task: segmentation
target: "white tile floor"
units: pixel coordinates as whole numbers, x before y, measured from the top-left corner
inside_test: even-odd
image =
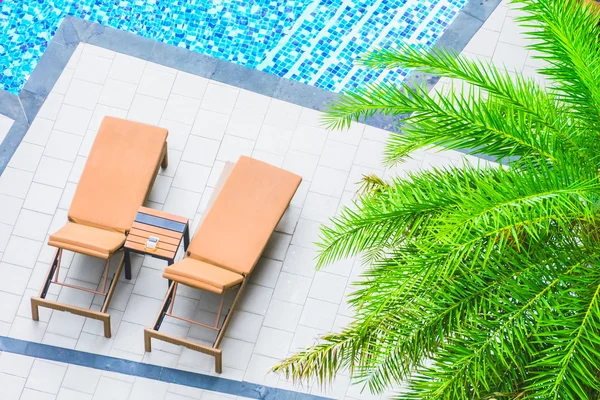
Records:
[[[240,397],[157,381],[110,372],[104,372],[95,369],[43,360],[5,352],[0,352],[0,392],[2,400],[139,400],[220,400],[245,399]]]
[[[80,45],[53,89],[0,180],[0,271],[7,280],[0,283],[0,334],[24,339],[208,374],[214,373],[212,358],[156,340],[153,353],[143,353],[142,332],[157,313],[167,285],[160,275],[165,263],[148,258],[134,257],[132,281],[121,280],[111,307],[114,337],[105,340],[99,323],[77,316],[44,309],[39,323],[30,320],[29,297],[38,292],[53,251],[47,244],[47,236],[65,222],[69,204],[102,117],[109,114],[169,128],[169,168],[160,171],[147,205],[192,218],[195,228],[225,161],[234,161],[243,153],[301,174],[304,180],[252,276],[252,280],[222,344],[225,365],[222,376],[338,398],[358,399],[385,398],[364,394],[343,375],[327,392],[311,385],[300,387],[266,372],[283,357],[314,342],[321,333],[342,328],[353,316],[344,299],[362,269],[359,261],[345,260],[316,273],[314,267],[315,245],[319,227],[352,199],[362,174],[375,173],[387,177],[409,170],[463,162],[462,154],[451,152],[420,152],[410,161],[389,171],[382,164],[382,153],[388,132],[357,123],[348,132],[328,132],[319,125],[319,112],[89,45]],[[228,398],[212,393],[66,365],[60,365],[4,353],[0,355],[0,398],[5,399],[190,399]],[[502,3],[469,44],[464,53],[479,57],[486,57],[526,75],[533,75],[540,61],[532,59],[513,17],[519,13]],[[102,266],[88,256],[63,257],[62,278],[81,285],[97,286]],[[177,312],[199,320],[214,319],[216,297],[193,290],[181,290],[176,303]],[[212,332],[179,321],[167,320],[161,330],[203,342],[214,340]],[[98,309],[103,299],[53,286],[49,298]],[[442,79],[439,88],[449,84]]]

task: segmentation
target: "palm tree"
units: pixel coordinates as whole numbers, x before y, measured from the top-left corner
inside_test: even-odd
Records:
[[[362,64],[375,68],[409,68],[465,82],[470,90],[436,95],[419,86],[375,84],[344,95],[329,111],[326,122],[337,129],[376,113],[412,116],[402,121],[401,133],[391,135],[384,154],[388,164],[400,163],[416,150],[435,146],[481,154],[503,161],[497,166],[457,166],[416,173],[386,181],[369,176],[359,200],[322,228],[318,267],[361,254],[369,266],[350,301],[356,310],[356,320],[341,332],[324,335],[319,344],[293,355],[274,368],[295,380],[313,379],[326,384],[344,369],[373,392],[380,392],[405,381],[409,390],[400,397],[422,399],[488,399],[515,398],[600,399],[600,55],[598,15],[591,12],[591,5],[577,0],[516,0],[527,15],[519,20],[533,40],[531,46],[548,64],[540,71],[548,80],[550,89],[542,88],[532,80],[446,51],[436,50],[429,53],[410,47],[377,50],[363,57]]]

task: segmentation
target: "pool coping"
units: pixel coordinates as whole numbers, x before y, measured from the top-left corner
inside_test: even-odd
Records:
[[[60,25],[36,67],[18,96],[0,89],[0,113],[15,121],[0,146],[0,176],[4,170],[55,83],[61,74],[78,44],[82,42],[91,44],[203,77],[316,110],[323,111],[339,94],[209,56],[78,18],[67,16]],[[502,0],[470,0],[436,43],[435,48],[441,47],[458,52],[462,50]],[[369,125],[392,131],[402,117],[389,117],[377,115],[365,121]],[[440,78],[429,74],[411,73],[408,78],[432,88]]]

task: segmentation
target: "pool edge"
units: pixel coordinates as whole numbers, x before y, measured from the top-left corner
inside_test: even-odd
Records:
[[[0,89],[0,113],[14,120],[13,125],[0,146],[0,174],[1,176],[40,108],[65,67],[71,55],[79,43],[84,42],[174,68],[305,107],[323,111],[339,94],[257,70],[136,35],[131,33],[73,17],[68,15],[60,25],[38,64],[18,96]],[[502,0],[470,0],[433,47],[441,47],[458,52],[462,50],[499,4]],[[380,128],[390,130],[394,128],[400,118],[378,116],[370,119],[365,123]],[[436,76],[412,73],[407,79],[426,85],[430,88],[439,80]]]

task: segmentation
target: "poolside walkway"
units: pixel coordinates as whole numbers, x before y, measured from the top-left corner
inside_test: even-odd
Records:
[[[340,399],[377,399],[390,397],[368,395],[342,375],[327,392],[316,386],[294,386],[282,377],[266,373],[268,369],[293,352],[313,343],[319,334],[339,329],[351,321],[353,313],[344,300],[362,271],[359,260],[345,260],[318,272],[314,270],[315,245],[320,227],[344,205],[350,204],[361,175],[371,173],[389,177],[404,171],[463,162],[463,155],[453,152],[419,152],[414,159],[389,171],[381,163],[387,132],[357,123],[348,132],[328,132],[321,127],[319,112],[95,46],[80,44],[0,179],[0,320],[0,335],[206,374],[213,374],[213,358],[157,341],[152,353],[144,353],[142,331],[152,323],[167,287],[161,275],[165,263],[148,258],[134,257],[132,281],[121,280],[112,303],[113,338],[105,339],[99,323],[66,313],[42,310],[40,323],[31,320],[29,298],[37,294],[54,250],[46,245],[48,235],[64,224],[70,202],[102,116],[111,115],[163,126],[169,129],[169,167],[158,176],[147,205],[199,221],[224,162],[236,160],[243,153],[300,174],[305,179],[259,263],[223,343],[224,377]],[[211,392],[60,363],[55,363],[3,352],[0,356],[0,399],[204,399],[236,398]],[[517,13],[502,3],[467,47],[465,53],[488,58],[525,74],[534,74],[536,66],[513,19]],[[82,255],[63,258],[62,276],[70,283],[97,287],[102,269],[101,262]],[[217,311],[213,296],[192,290],[182,291],[174,311],[197,319],[210,318]],[[54,286],[50,298],[85,307],[99,308],[102,298]],[[212,340],[207,332],[180,321],[166,320],[161,330],[200,341]],[[0,139],[10,122],[0,117]]]

